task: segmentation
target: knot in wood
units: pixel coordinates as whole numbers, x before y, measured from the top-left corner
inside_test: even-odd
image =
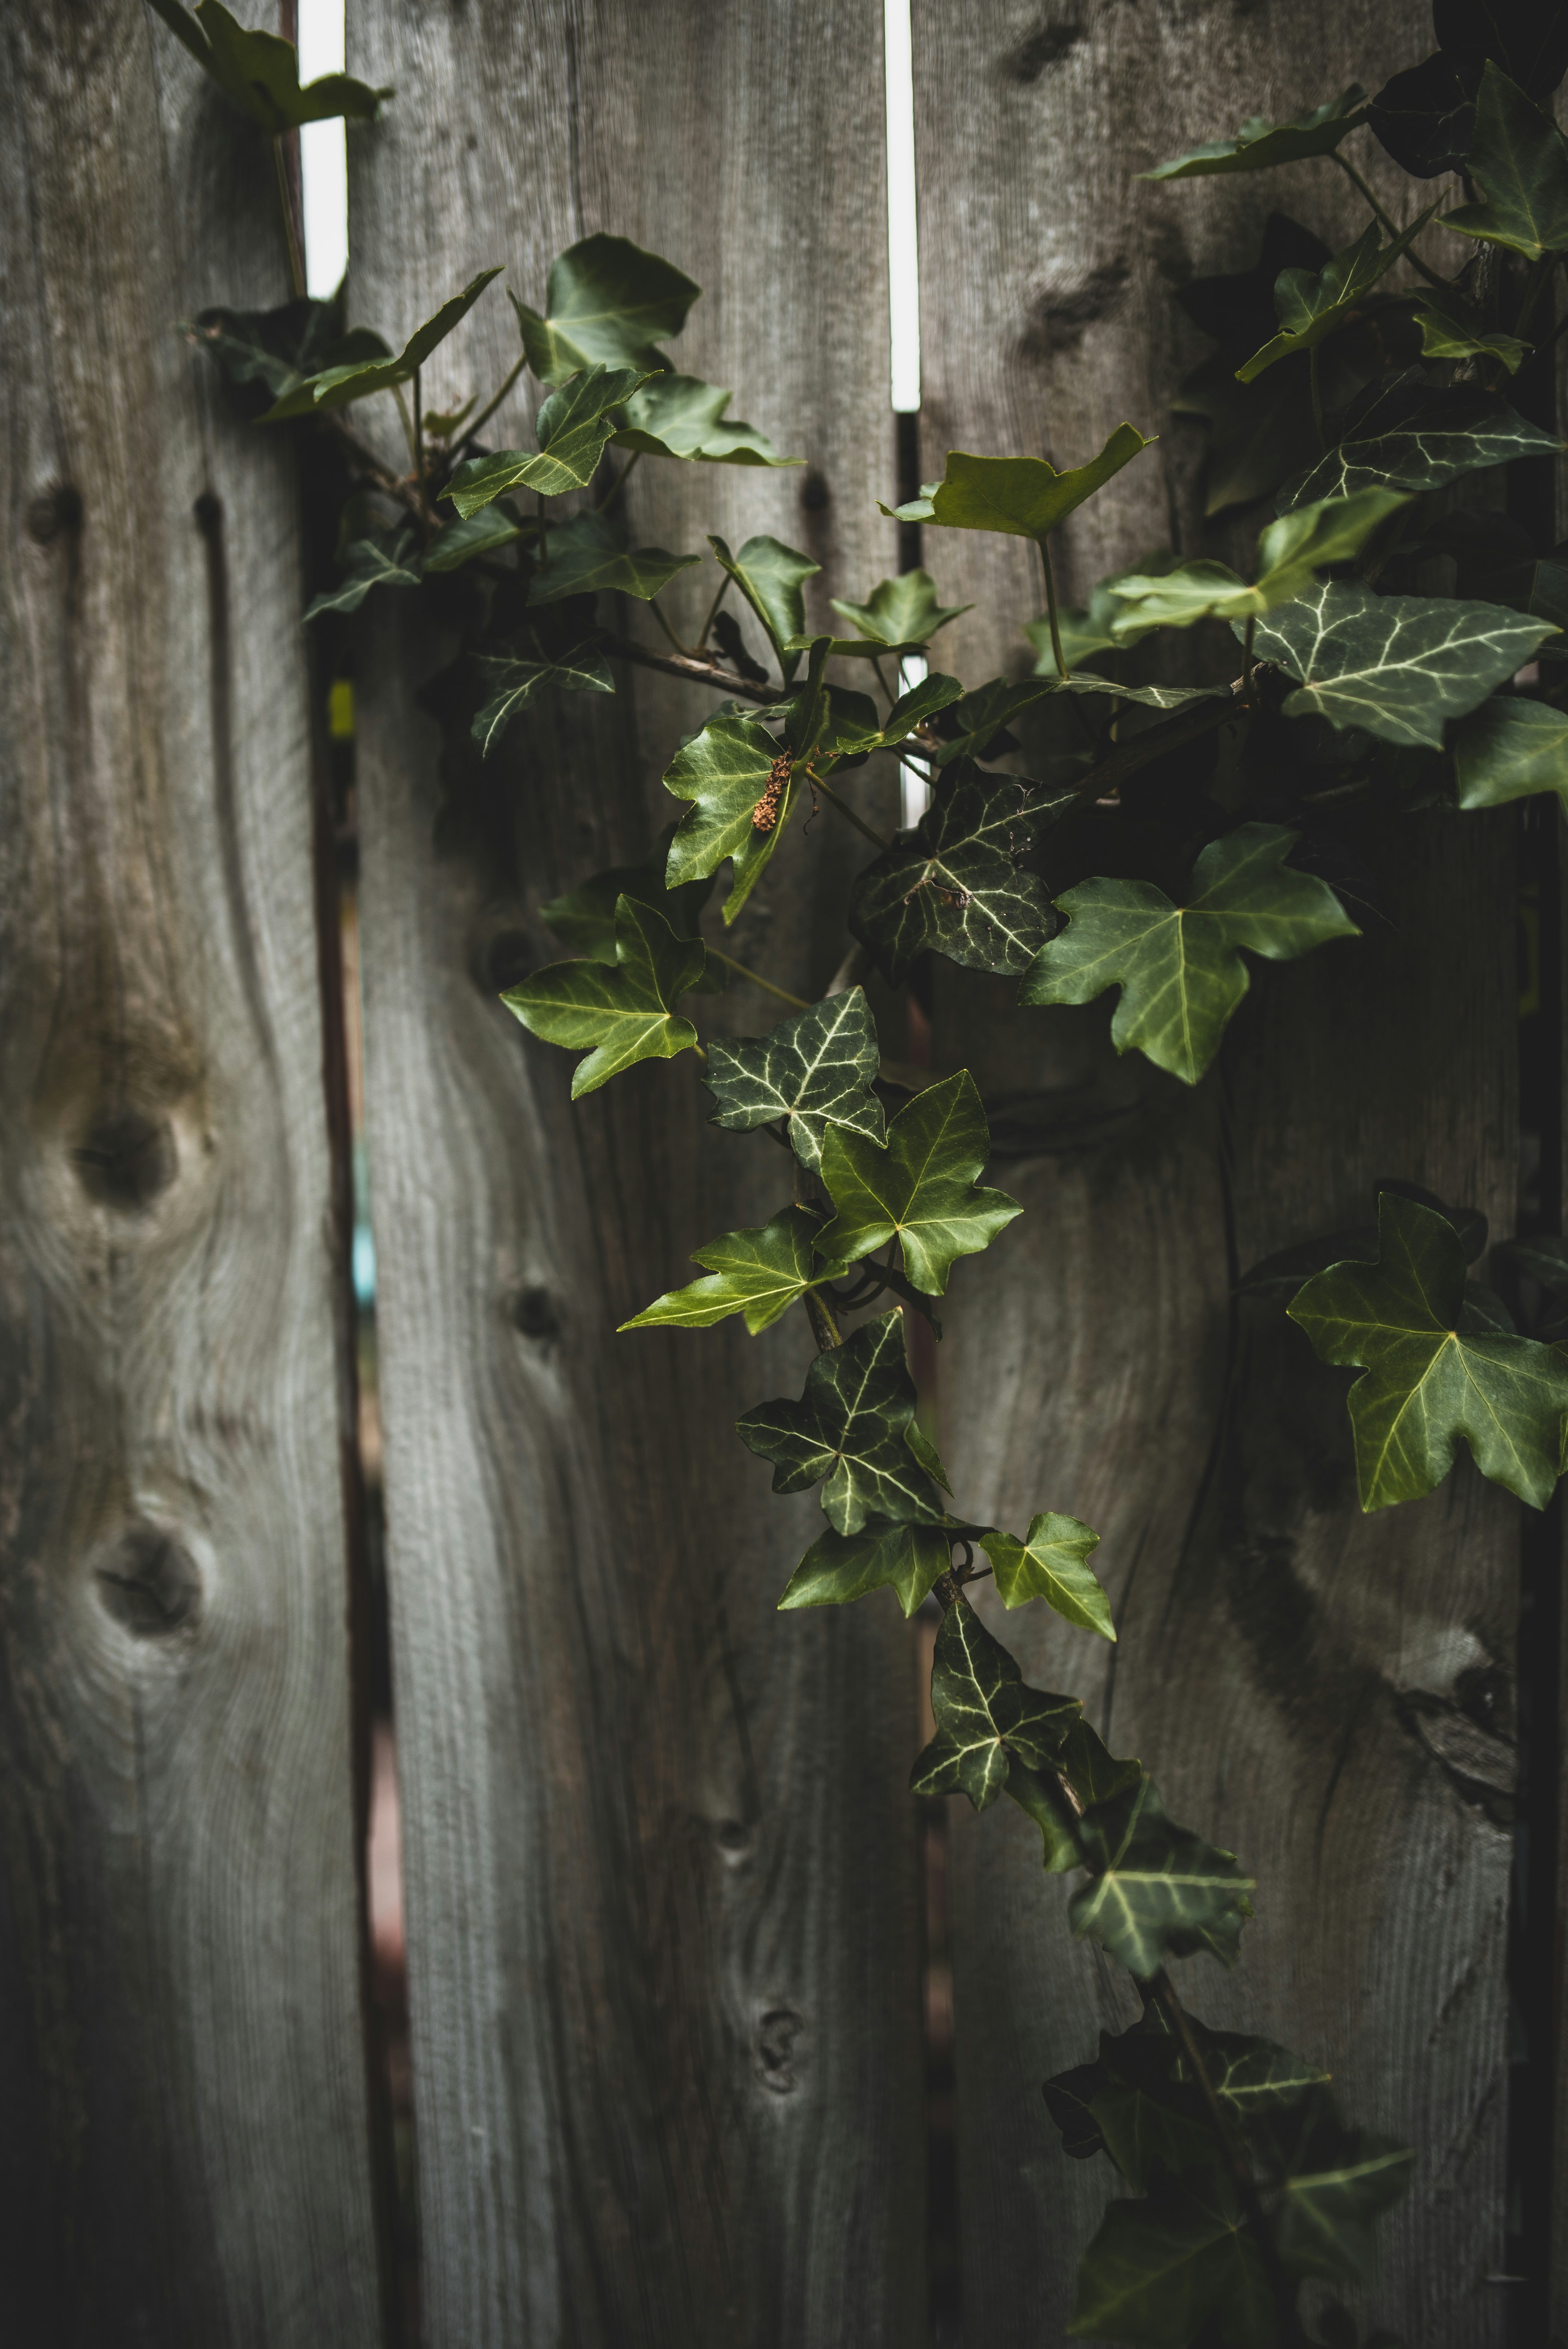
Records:
[[[792,763],[789,753],[784,752],[775,759],[770,768],[767,785],[752,813],[753,827],[762,834],[771,831],[777,823],[780,797],[789,780]]]

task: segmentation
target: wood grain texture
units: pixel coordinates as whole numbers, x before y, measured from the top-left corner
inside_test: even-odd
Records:
[[[614,702],[545,709],[484,768],[419,710],[415,655],[388,632],[361,670],[362,897],[371,1183],[377,1244],[398,1751],[404,1804],[426,2326],[433,2345],[899,2344],[923,2330],[923,2213],[913,1807],[903,1787],[917,1733],[911,1644],[894,1608],[779,1619],[775,1599],[819,1520],[813,1501],[778,1502],[727,1425],[748,1402],[799,1388],[807,1333],[614,1336],[615,1324],[686,1274],[689,1248],[785,1201],[789,1171],[766,1139],[710,1135],[693,1062],[642,1067],[573,1109],[570,1057],[526,1038],[495,999],[499,984],[561,954],[537,908],[599,867],[642,854],[674,811],[656,778],[712,701],[634,674]],[[630,491],[638,537],[695,552],[704,529],[775,532],[824,563],[819,594],[863,594],[894,551],[871,501],[892,470],[886,365],[880,12],[866,0],[808,9],[381,4],[352,20],[351,69],[410,92],[353,162],[354,315],[399,335],[480,264],[504,260],[522,297],[540,302],[552,255],[591,229],[623,232],[677,262],[707,289],[677,350],[680,365],[737,388],[736,409],[782,441],[804,419],[807,473],[642,464]],[[830,816],[783,850],[729,947],[796,988],[820,991],[838,959],[850,858]],[[430,367],[433,402],[495,382],[513,359],[516,330],[498,292]],[[778,1009],[742,988],[709,1009],[717,1023],[759,1033]],[[496,444],[529,437],[536,391],[497,421]],[[681,624],[699,617],[696,587],[671,599]],[[635,605],[624,623],[658,642]]]
[[[18,2347],[258,2349],[372,2344],[380,2333],[368,2176],[350,1760],[343,1506],[294,481],[284,448],[251,437],[229,417],[174,323],[211,300],[284,298],[268,158],[138,0],[83,9],[60,1],[7,17],[3,142],[8,550],[1,599],[0,1143],[5,1208],[0,1252],[0,2247],[8,2336]]]
[[[959,979],[943,994],[937,1056],[973,1059],[990,1090],[1040,1092],[1053,1148],[995,1171],[1032,1212],[958,1284],[943,1361],[944,1444],[964,1506],[1017,1526],[1046,1506],[1093,1521],[1122,1640],[1113,1655],[1050,1622],[1006,1621],[1030,1678],[1078,1690],[1117,1751],[1143,1754],[1178,1815],[1241,1851],[1263,1886],[1239,1973],[1185,1966],[1182,1988],[1206,2017],[1266,2030],[1332,2064],[1347,2112],[1421,2148],[1414,2196],[1385,2228],[1380,2278],[1360,2304],[1419,2341],[1458,2347],[1501,2338],[1501,2296],[1482,2280],[1501,2264],[1506,1922],[1516,1515],[1467,1464],[1429,1502],[1364,1521],[1356,1508],[1341,1377],[1318,1370],[1288,1324],[1227,1303],[1233,1272],[1289,1240],[1365,1216],[1374,1179],[1398,1174],[1480,1206],[1509,1229],[1517,1173],[1509,833],[1438,819],[1357,839],[1404,926],[1258,977],[1217,1071],[1193,1095],[1108,1049],[1107,1006],[1026,1017],[1006,1010],[1006,991]],[[1199,552],[1196,444],[1161,415],[1170,388],[1202,349],[1170,298],[1186,276],[1251,264],[1263,212],[1277,203],[1338,243],[1356,223],[1358,201],[1332,167],[1149,189],[1130,175],[1258,111],[1285,113],[1425,54],[1425,10],[1092,9],[1058,17],[1011,5],[953,14],[917,0],[914,21],[926,378],[922,471],[950,445],[1082,461],[1122,417],[1165,436],[1065,533],[1068,593],[1161,542]],[[1134,2012],[1125,1978],[1066,1941],[1063,1891],[1043,1878],[1026,1823],[954,1816],[954,1919],[966,2332],[1003,2345],[1061,2336],[1077,2260],[1111,2182],[1060,2157],[1037,2084]],[[969,680],[1028,658],[1016,630],[1038,602],[1022,547],[928,530],[924,554],[944,599],[978,606],[943,643]]]

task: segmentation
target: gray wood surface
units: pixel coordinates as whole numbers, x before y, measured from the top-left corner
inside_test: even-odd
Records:
[[[1030,1215],[958,1281],[941,1365],[944,1444],[964,1506],[1018,1526],[1046,1506],[1091,1520],[1123,1638],[1114,1655],[1047,1620],[1006,1625],[1032,1677],[1080,1692],[1116,1750],[1144,1755],[1177,1813],[1240,1851],[1262,1886],[1237,1974],[1198,1961],[1181,1968],[1182,1992],[1211,2020],[1264,2029],[1330,2064],[1348,2114],[1420,2147],[1414,2195],[1385,2228],[1380,2277],[1359,2303],[1434,2349],[1500,2340],[1503,2296],[1483,2280],[1501,2266],[1507,1870],[1517,1525],[1511,1505],[1463,1465],[1430,1501],[1364,1521],[1356,1507],[1341,1377],[1316,1370],[1298,1336],[1258,1306],[1230,1315],[1231,1274],[1290,1240],[1364,1216],[1376,1176],[1412,1177],[1510,1226],[1517,1172],[1509,830],[1432,818],[1361,843],[1405,926],[1258,977],[1218,1071],[1193,1095],[1108,1050],[1108,1006],[1009,1017],[1004,990],[959,980],[944,992],[937,1058],[970,1057],[990,1090],[1044,1092],[1055,1146],[995,1170]],[[954,12],[917,0],[914,25],[926,370],[922,472],[934,474],[949,445],[1082,462],[1122,417],[1165,436],[1064,534],[1068,593],[1178,533],[1197,549],[1196,442],[1161,413],[1171,387],[1204,348],[1171,300],[1187,275],[1250,265],[1264,212],[1276,204],[1341,243],[1359,203],[1333,166],[1152,189],[1130,175],[1256,110],[1286,113],[1419,57],[1429,46],[1425,9],[1191,10],[1153,18],[1116,5],[1044,23],[1022,5]],[[954,1804],[954,1921],[965,2338],[1019,2346],[1062,2335],[1077,2258],[1111,2188],[1106,2166],[1067,2163],[1039,2101],[1038,2083],[1135,2011],[1125,1979],[1066,1940],[1063,1889],[1040,1876],[1037,1838],[1021,1818],[972,1820]],[[1029,658],[1016,627],[1040,603],[1021,545],[928,530],[925,556],[945,600],[978,605],[942,643],[970,680]],[[1356,158],[1386,188],[1365,136]]]
[[[433,2349],[508,2344],[898,2344],[922,2337],[923,2216],[914,1811],[903,1787],[917,1730],[911,1640],[893,1607],[780,1619],[774,1600],[820,1518],[811,1501],[779,1502],[727,1424],[747,1403],[799,1387],[807,1333],[614,1336],[625,1315],[687,1276],[690,1247],[786,1200],[789,1169],[766,1139],[708,1135],[694,1064],[645,1066],[573,1109],[570,1057],[526,1038],[494,998],[505,979],[561,955],[537,908],[600,867],[643,853],[672,812],[656,778],[713,700],[637,674],[615,700],[540,712],[483,771],[419,708],[420,666],[391,617],[361,671],[360,775],[367,1102],[377,1238],[398,1746],[405,1822],[424,2303]],[[812,612],[892,568],[893,535],[871,502],[893,471],[887,396],[880,11],[868,0],[805,6],[428,6],[379,0],[352,16],[350,67],[405,93],[352,162],[353,315],[397,336],[487,262],[537,304],[552,254],[593,228],[627,233],[679,263],[707,289],[676,354],[782,443],[804,428],[805,473],[641,465],[629,493],[640,538],[700,552],[703,529],[773,532],[822,561]],[[727,947],[796,990],[820,992],[841,954],[843,887],[864,851],[830,815],[787,846]],[[516,355],[515,328],[499,287],[429,367],[432,402],[494,384]],[[717,1026],[760,1033],[780,1010],[739,988],[711,1009]],[[497,421],[496,445],[528,436],[536,390]],[[694,627],[715,574],[669,599]]]
[[[139,0],[84,9],[52,1],[5,19],[0,243],[4,254],[8,552],[0,605],[0,1154],[5,1194],[0,1276],[0,2256],[6,2338],[21,2349],[367,2347],[380,2333],[368,2176],[350,1759],[346,1570],[295,490],[286,454],[232,421],[174,322],[216,298],[278,302],[287,292],[268,157]]]

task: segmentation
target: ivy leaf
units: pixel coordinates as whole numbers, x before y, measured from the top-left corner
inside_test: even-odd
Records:
[[[976,1810],[986,1808],[1003,1792],[1013,1759],[1036,1772],[1050,1768],[1068,1727],[1082,1710],[1078,1701],[1026,1687],[1016,1661],[991,1637],[965,1600],[959,1599],[945,1613],[934,1644],[931,1696],[937,1733],[913,1764],[910,1784],[914,1794],[934,1797],[962,1791]]]
[[[652,373],[667,366],[654,345],[680,332],[700,288],[673,265],[621,237],[597,233],[580,240],[556,259],[548,274],[545,316],[511,296],[528,363],[540,381],[555,386],[595,362]]]
[[[978,1092],[968,1071],[962,1071],[917,1094],[891,1123],[884,1148],[836,1124],[823,1134],[820,1173],[836,1216],[819,1234],[818,1247],[824,1259],[841,1268],[865,1257],[897,1235],[906,1274],[915,1288],[929,1295],[943,1295],[953,1262],[960,1256],[980,1252],[1022,1209],[1002,1192],[975,1187],[989,1152],[989,1135]]]
[[[770,824],[759,829],[755,818],[763,812],[770,777],[782,754],[777,739],[749,718],[712,719],[677,754],[664,776],[665,789],[674,796],[695,803],[674,835],[669,854],[666,880],[671,887],[711,874],[726,858],[733,859],[733,884],[722,911],[726,924],[733,922],[772,855],[787,822],[795,792],[793,781],[785,782]]]
[[[326,367],[297,384],[266,411],[260,421],[273,422],[299,415],[331,411],[379,391],[408,383],[433,350],[461,323],[501,266],[483,270],[413,333],[398,356],[381,358],[357,358]]]
[[[1555,455],[1563,445],[1555,435],[1524,419],[1478,384],[1429,385],[1412,370],[1351,411],[1342,440],[1312,469],[1284,485],[1280,501],[1282,513],[1316,499],[1348,498],[1383,483],[1389,490],[1414,493],[1445,486],[1467,474],[1527,456]]]
[[[1485,199],[1444,215],[1443,225],[1459,233],[1503,246],[1533,260],[1568,248],[1568,142],[1549,115],[1532,102],[1491,58],[1483,70],[1477,98],[1475,129],[1464,168]]]
[[[1157,626],[1188,626],[1207,616],[1243,621],[1301,596],[1313,584],[1316,571],[1352,558],[1391,512],[1408,502],[1404,492],[1383,487],[1365,487],[1353,496],[1326,495],[1314,503],[1295,506],[1266,527],[1258,540],[1258,582],[1249,587],[1222,564],[1201,558],[1153,577],[1127,573],[1104,584],[1113,607],[1109,627],[1116,645],[1131,644]]]
[[[1253,650],[1259,659],[1276,662],[1301,683],[1282,703],[1284,716],[1316,715],[1340,727],[1357,727],[1390,743],[1441,747],[1443,720],[1465,715],[1528,660],[1553,629],[1549,624],[1488,604],[1452,599],[1377,595],[1360,584],[1336,583],[1315,587],[1257,622]]]
[[[494,508],[467,519],[457,517],[448,522],[424,554],[423,568],[426,575],[453,572],[468,563],[515,541],[522,534],[519,525],[503,509]]]
[[[782,1399],[755,1408],[737,1422],[737,1431],[751,1451],[776,1464],[772,1490],[782,1495],[802,1491],[824,1479],[820,1503],[835,1532],[855,1536],[876,1519],[941,1526],[945,1520],[940,1493],[914,1456],[906,1436],[915,1409],[915,1391],[905,1363],[902,1314],[896,1311],[864,1323],[846,1342],[819,1355],[811,1363],[800,1401]]]
[[[857,626],[862,637],[890,650],[907,652],[922,649],[939,629],[974,606],[943,607],[938,604],[934,583],[927,571],[918,568],[879,582],[865,605],[834,600],[831,608]]]
[[[1397,263],[1437,211],[1433,204],[1384,247],[1377,222],[1371,223],[1357,242],[1339,252],[1318,272],[1290,268],[1282,273],[1275,288],[1275,305],[1282,330],[1236,370],[1238,381],[1248,383],[1283,358],[1309,351],[1345,325],[1368,291]]]
[[[1051,815],[1071,802],[1063,794],[1031,809],[1028,786],[1011,777],[989,775],[965,761],[940,775],[934,798],[919,823],[859,874],[851,893],[848,922],[852,935],[871,950],[892,985],[901,985],[915,957],[930,948],[964,966],[1016,976],[1026,969],[1047,933],[1047,904],[1037,878],[1017,869],[1037,834],[1037,812]]]
[[[803,581],[820,572],[821,565],[765,533],[748,539],[735,555],[722,538],[712,534],[707,541],[723,568],[733,577],[765,627],[780,663],[780,674],[787,684],[793,676],[799,660],[799,647],[792,655],[788,648],[791,639],[800,637],[804,628]]]
[[[709,1123],[724,1130],[744,1132],[781,1118],[797,1157],[810,1168],[820,1164],[823,1135],[829,1124],[842,1125],[880,1146],[884,1137],[883,1110],[871,1088],[879,1068],[879,1044],[863,989],[855,986],[783,1021],[761,1040],[712,1040],[704,1080],[718,1105]]]
[[[700,562],[696,555],[674,555],[660,547],[626,551],[615,525],[600,513],[586,510],[548,528],[545,561],[533,572],[526,599],[531,606],[546,605],[575,595],[602,592],[625,593],[645,601],[654,599],[677,573]]]
[[[779,1212],[763,1226],[728,1233],[695,1252],[691,1260],[707,1268],[709,1276],[664,1296],[621,1326],[622,1330],[655,1326],[704,1329],[737,1313],[743,1314],[748,1331],[754,1337],[776,1322],[812,1283],[812,1216],[793,1206]]]
[[[1068,2334],[1124,2343],[1131,2349],[1180,2349],[1200,2338],[1222,2349],[1274,2349],[1279,2335],[1260,2250],[1246,2228],[1234,2186],[1217,2161],[1207,2173],[1160,2178],[1153,2192],[1142,2201],[1113,2201],[1080,2263]]]
[[[1016,682],[997,678],[963,696],[953,708],[950,729],[937,755],[938,766],[945,766],[959,759],[999,757],[1016,746],[1006,731],[1013,719],[1043,698],[1051,689],[1050,684],[1031,680]]]
[[[512,449],[469,460],[458,468],[440,496],[449,498],[465,519],[505,492],[523,487],[542,496],[553,496],[587,486],[612,436],[614,412],[643,378],[634,369],[614,369],[595,363],[551,393],[542,406],[536,422],[538,452]]]
[[[1422,357],[1455,359],[1475,357],[1497,358],[1511,374],[1516,373],[1532,347],[1513,336],[1488,330],[1476,314],[1450,289],[1432,289],[1424,293],[1415,313],[1415,322],[1422,330]]]
[[[470,730],[486,758],[496,748],[514,717],[547,687],[568,691],[614,692],[614,683],[602,655],[593,644],[587,642],[569,651],[533,659],[484,656],[478,664],[491,687],[491,696],[475,718]]]
[[[801,465],[806,460],[780,457],[770,441],[747,423],[724,419],[732,393],[694,377],[668,372],[656,375],[631,398],[613,438],[616,447],[686,460],[773,467]]]
[[[779,1602],[779,1611],[850,1602],[884,1586],[894,1589],[906,1619],[914,1615],[951,1562],[952,1537],[947,1530],[925,1525],[886,1523],[872,1520],[853,1537],[825,1530],[800,1561]]]
[[[151,0],[155,11],[230,99],[270,137],[309,123],[334,119],[376,119],[380,101],[395,95],[391,88],[373,88],[342,73],[328,74],[301,88],[296,45],[275,35],[243,28],[220,0],[200,0],[193,16],[177,0]]]
[[[1548,791],[1555,791],[1568,813],[1568,716],[1541,702],[1508,697],[1493,697],[1460,722],[1452,743],[1460,808],[1468,809],[1496,804]]]
[[[933,670],[895,701],[878,740],[884,746],[892,746],[903,740],[913,729],[926,723],[938,713],[964,699],[964,689],[959,680]]]
[[[1248,119],[1231,140],[1205,143],[1137,177],[1149,181],[1181,180],[1212,173],[1257,171],[1334,152],[1345,136],[1366,119],[1367,92],[1357,84],[1352,84],[1336,98],[1278,125],[1259,115]]]
[[[1254,1296],[1286,1306],[1309,1277],[1351,1257],[1371,1263],[1377,1258],[1378,1241],[1376,1222],[1344,1228],[1286,1247],[1253,1265],[1236,1283],[1236,1294]],[[1459,1236],[1467,1263],[1475,1261],[1486,1247],[1489,1220],[1473,1208],[1448,1207],[1434,1193],[1402,1180],[1381,1178],[1375,1186],[1375,1196],[1386,1189],[1416,1200],[1445,1216]]]
[[[417,587],[421,582],[422,567],[411,530],[401,532],[389,548],[367,537],[353,542],[347,552],[346,574],[336,587],[315,597],[304,615],[306,623],[325,612],[354,613],[376,586]]]
[[[1066,1619],[1114,1641],[1116,1635],[1105,1593],[1087,1561],[1100,1537],[1079,1520],[1053,1513],[1034,1516],[1024,1541],[994,1528],[977,1537],[994,1569],[996,1587],[1007,1609],[1016,1609],[1039,1597]]]
[[[1078,1824],[1078,1841],[1090,1880],[1068,1903],[1073,1932],[1096,1941],[1136,1975],[1147,1979],[1168,1960],[1208,1951],[1228,1967],[1237,1960],[1242,1924],[1253,1913],[1248,1895],[1253,1885],[1233,1856],[1171,1821],[1150,1779],[1141,1775],[1138,1783],[1088,1808]]]
[[[609,868],[540,908],[541,916],[572,951],[610,964],[615,963],[615,913],[618,898],[624,894],[659,912],[677,937],[696,937],[701,912],[712,891],[712,881],[700,881],[666,892],[664,874],[670,834],[665,833],[653,859],[642,865]]]
[[[1339,1263],[1308,1280],[1287,1309],[1325,1361],[1364,1368],[1349,1396],[1361,1506],[1367,1512],[1429,1493],[1448,1475],[1461,1435],[1482,1474],[1538,1508],[1543,1507],[1561,1472],[1568,1398],[1568,1360],[1555,1349],[1503,1331],[1466,1293],[1464,1248],[1443,1215],[1387,1190],[1378,1196],[1378,1261]]]
[[[1440,51],[1419,65],[1392,77],[1370,105],[1367,119],[1376,137],[1401,168],[1415,177],[1429,179],[1462,167],[1475,129],[1474,84],[1460,75],[1452,58]]]
[[[248,419],[258,419],[263,410],[309,377],[330,367],[390,357],[382,337],[368,329],[343,330],[337,303],[299,298],[270,312],[242,312],[221,306],[204,308],[184,329],[190,340],[214,362]]]
[[[1249,975],[1239,950],[1244,947],[1274,960],[1293,959],[1332,938],[1359,934],[1327,884],[1285,864],[1296,834],[1278,826],[1249,823],[1205,847],[1194,864],[1189,902],[1179,909],[1153,884],[1097,877],[1067,891],[1056,903],[1070,917],[1067,929],[1042,947],[1025,980],[1019,1001],[1031,1005],[1088,1002],[1113,984],[1122,988],[1110,1032],[1119,1052],[1137,1046],[1151,1062],[1194,1084],[1212,1061],[1226,1023],[1248,990]]]
[[[1320,2086],[1290,2112],[1267,2115],[1260,2127],[1264,2155],[1278,2199],[1272,2217],[1277,2247],[1287,2273],[1297,2278],[1321,2277],[1348,2282],[1365,2282],[1371,2273],[1374,2257],[1373,2221],[1408,2190],[1415,2158],[1413,2149],[1385,2137],[1345,2127],[1327,2091]]]
[[[571,1098],[579,1099],[642,1060],[668,1058],[696,1044],[696,1030],[674,1009],[681,995],[707,990],[707,956],[700,939],[678,938],[659,913],[624,894],[616,906],[616,964],[612,968],[593,958],[572,959],[539,969],[500,998],[525,1028],[546,1041],[587,1052],[573,1072]]]
[[[945,526],[1022,536],[1040,541],[1151,442],[1125,422],[1117,427],[1098,456],[1081,467],[1060,473],[1046,460],[1029,457],[991,457],[950,450],[944,478],[932,487],[930,497],[914,502],[923,512],[908,515]]]

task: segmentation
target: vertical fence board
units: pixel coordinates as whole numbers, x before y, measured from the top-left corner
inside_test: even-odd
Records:
[[[1316,1369],[1296,1334],[1252,1307],[1232,1322],[1231,1272],[1306,1233],[1365,1216],[1376,1176],[1415,1178],[1510,1226],[1517,1168],[1508,833],[1435,818],[1358,839],[1407,926],[1258,977],[1219,1070],[1194,1096],[1108,1050],[1107,1009],[1009,1015],[1004,991],[960,978],[944,996],[938,1059],[972,1058],[991,1090],[1040,1092],[1056,1137],[1036,1162],[996,1168],[1032,1212],[960,1285],[942,1359],[944,1446],[966,1506],[1013,1524],[1048,1506],[1094,1521],[1123,1641],[1112,1657],[1047,1621],[1006,1624],[1031,1676],[1079,1690],[1118,1751],[1143,1753],[1178,1813],[1242,1851],[1263,1882],[1239,1974],[1189,1964],[1182,1983],[1204,2015],[1267,2030],[1330,2062],[1353,2117],[1402,2133],[1421,2149],[1416,2192],[1386,2229],[1382,2270],[1365,2303],[1424,2342],[1469,2345],[1499,2338],[1502,2297],[1482,2281],[1501,2253],[1504,1954],[1516,1533],[1513,1507],[1462,1464],[1441,1495],[1368,1521],[1357,1513],[1340,1380]],[[965,18],[916,0],[914,28],[925,371],[922,472],[954,445],[1082,461],[1122,417],[1166,437],[1065,533],[1067,594],[1178,533],[1198,548],[1195,442],[1162,413],[1171,388],[1201,348],[1171,299],[1186,276],[1251,264],[1264,211],[1278,205],[1339,243],[1359,204],[1331,167],[1150,190],[1130,175],[1254,111],[1286,113],[1422,55],[1426,12],[1340,8],[1315,16],[1195,9],[1151,18],[1115,3],[1067,20],[995,4]],[[1058,2337],[1109,2173],[1062,2158],[1037,2085],[1135,2011],[1124,1977],[1067,1942],[1061,1888],[1045,1882],[1026,1822],[954,1819],[954,1935],[966,2330],[1002,2345]],[[943,644],[970,680],[1028,658],[1016,631],[1041,599],[1021,546],[931,531],[926,554],[944,600],[977,605]]]
[[[923,2220],[913,1811],[903,1787],[917,1726],[908,1635],[892,1609],[780,1621],[773,1602],[817,1519],[813,1503],[780,1503],[726,1426],[745,1403],[799,1386],[806,1334],[615,1337],[616,1322],[682,1278],[690,1247],[782,1204],[788,1171],[766,1140],[707,1135],[693,1064],[641,1068],[573,1109],[568,1057],[526,1038],[494,999],[498,985],[562,953],[537,908],[599,867],[642,854],[670,812],[655,779],[713,698],[632,672],[614,702],[540,711],[485,768],[459,740],[441,747],[394,615],[361,669],[360,784],[367,1106],[377,1258],[398,1752],[404,1801],[426,2323],[436,2349],[509,2344],[907,2344],[922,2334]],[[418,6],[384,0],[351,24],[351,67],[403,93],[353,164],[354,316],[399,335],[483,263],[507,261],[519,294],[538,302],[551,256],[590,229],[624,233],[674,259],[706,287],[676,363],[737,388],[737,408],[781,442],[804,431],[805,475],[642,464],[629,492],[637,539],[699,552],[702,529],[771,530],[824,562],[812,595],[863,594],[894,553],[870,498],[890,477],[879,11],[863,0],[827,7]],[[729,946],[792,988],[820,992],[831,975],[849,861],[826,816],[805,844],[789,843]],[[434,401],[499,381],[517,347],[500,290],[429,369]],[[712,1014],[742,1033],[770,1026],[778,1008],[738,988]],[[493,445],[531,438],[531,391],[497,419]],[[694,628],[702,606],[693,586],[671,608]],[[660,643],[637,605],[623,624]]]
[[[285,287],[269,156],[138,0],[84,10],[61,1],[7,19],[2,161],[10,529],[3,599],[0,1138],[5,1186],[0,1622],[0,2251],[8,2338],[16,2344],[289,2349],[378,2337],[357,1962],[342,1493],[294,478],[285,453],[234,423],[174,323],[209,301],[279,300]]]

